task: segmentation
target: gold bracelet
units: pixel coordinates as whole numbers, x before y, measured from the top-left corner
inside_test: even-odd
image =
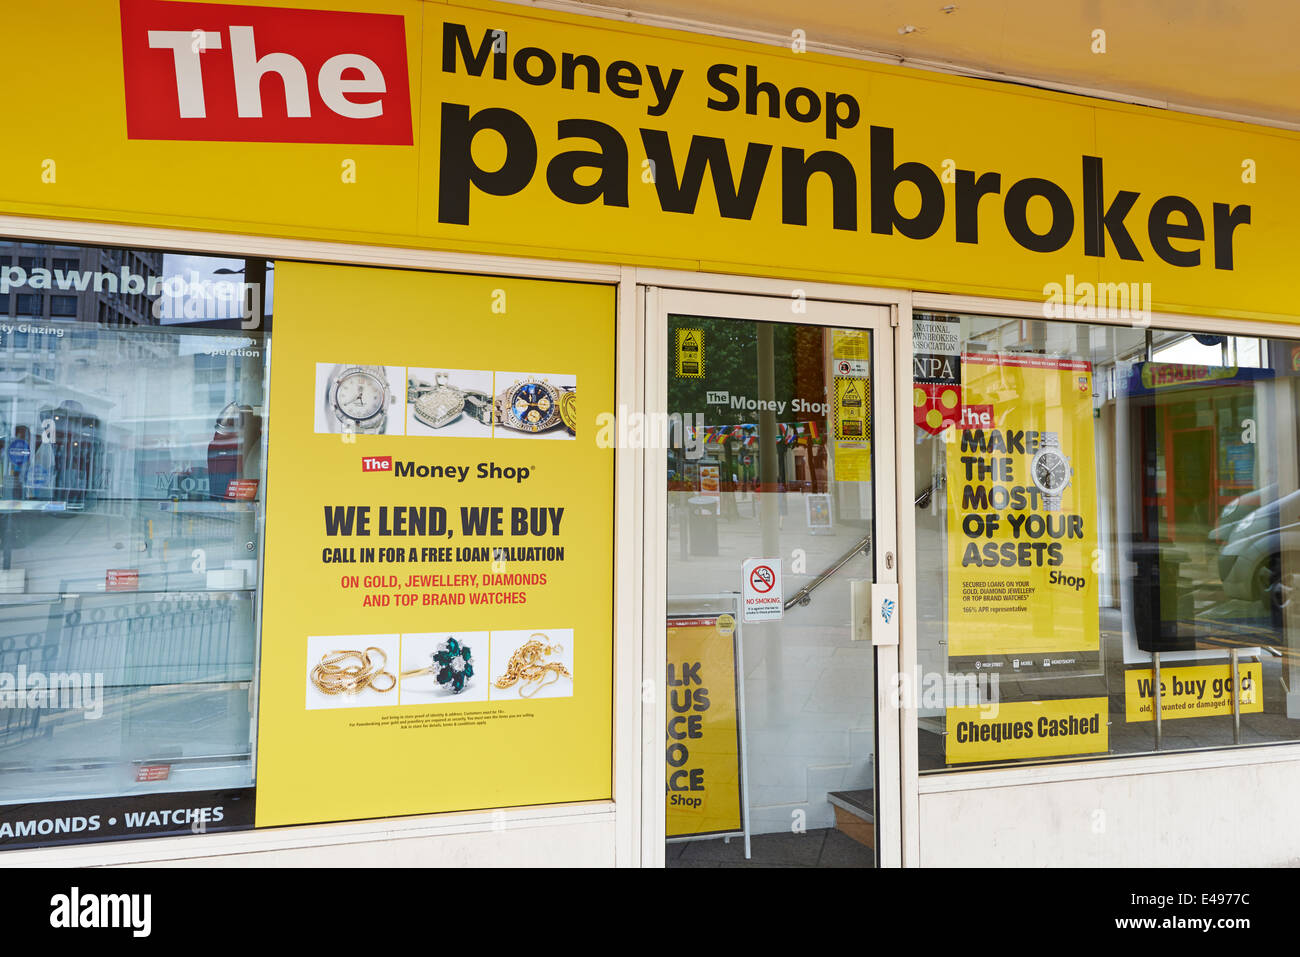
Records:
[[[557,682],[562,677],[573,678],[572,674],[560,662],[542,662],[545,656],[564,653],[561,645],[548,645],[546,634],[534,633],[529,640],[512,654],[504,674],[493,683],[497,688],[505,690],[522,681],[519,692],[521,697],[531,697],[544,687]],[[531,690],[525,692],[525,687],[532,682],[536,684]],[[546,680],[548,673],[552,678]]]
[[[380,693],[392,691],[396,687],[397,679],[392,673],[386,671],[386,653],[380,648],[371,646],[362,651],[331,651],[324,654],[320,662],[314,666],[310,674],[310,679],[317,689],[326,695],[357,694],[368,688]],[[385,687],[378,686],[374,682],[387,676],[391,683]],[[379,656],[380,660],[377,664],[370,657],[372,652]],[[356,659],[356,664],[342,665],[349,659]]]

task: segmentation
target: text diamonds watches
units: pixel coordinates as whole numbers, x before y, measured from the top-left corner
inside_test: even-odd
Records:
[[[470,647],[459,642],[454,637],[439,643],[435,651],[431,653],[431,666],[401,672],[401,679],[429,674],[433,675],[439,685],[449,686],[452,693],[458,694],[464,690],[469,680],[474,675]]]
[[[542,688],[559,681],[562,676],[572,680],[572,674],[559,662],[547,662],[543,660],[547,656],[564,652],[561,645],[547,645],[547,635],[535,633],[529,640],[512,654],[504,674],[493,683],[497,688],[505,690],[522,681],[519,691],[520,697],[531,697]],[[531,690],[524,691],[529,684],[536,684]],[[548,674],[552,676],[549,680],[545,680]]]
[[[408,380],[408,401],[412,403],[414,417],[424,425],[435,429],[443,427],[454,421],[464,412],[483,425],[490,425],[492,420],[492,397],[486,393],[458,388],[449,384],[447,373],[438,373],[433,384],[412,378]]]
[[[533,381],[518,381],[497,395],[495,401],[496,422],[501,426],[523,432],[538,433],[561,427],[571,434],[576,434],[576,390],[570,387],[557,387],[544,379]],[[565,413],[566,396],[574,396],[567,400],[568,417]]]
[[[312,682],[318,690],[327,695],[358,694],[368,687],[377,692],[389,692],[396,686],[397,680],[393,674],[386,671],[386,654],[382,649],[371,646],[362,651],[348,650],[327,652],[312,670],[310,676]],[[374,683],[386,677],[389,683],[384,687]]]
[[[336,365],[328,378],[324,400],[327,413],[342,433],[384,433],[387,420],[388,409],[395,401],[384,366]]]

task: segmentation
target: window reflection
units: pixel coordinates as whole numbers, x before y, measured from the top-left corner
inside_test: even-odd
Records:
[[[1032,673],[1013,659],[998,663],[996,698],[1004,704],[1107,699],[1109,727],[1104,755],[1294,740],[1300,733],[1300,698],[1295,695],[1300,622],[1295,587],[1300,578],[1300,434],[1300,343],[1288,340],[979,316],[917,316],[959,324],[962,353],[1081,361],[1091,369],[1092,452],[1096,470],[1095,555],[1099,612],[1099,660],[1063,674]],[[920,589],[924,596],[919,613],[921,673],[950,681],[965,676],[971,662],[950,657],[962,621],[948,607],[950,498],[923,494],[917,509]],[[1186,669],[1211,665],[1228,680],[1233,652],[1241,669],[1255,668],[1260,680],[1234,722],[1229,691],[1221,709],[1175,700],[1173,679],[1193,677]],[[920,702],[921,767],[926,771],[1000,762],[995,749],[984,762],[951,761],[952,703],[941,698]],[[918,493],[945,479],[958,445],[917,428],[916,454]],[[1152,718],[1153,702],[1138,695],[1136,678],[1148,681],[1158,660],[1166,688],[1163,708],[1187,705],[1183,713],[1163,710],[1159,732]],[[1037,759],[1097,757],[1099,752],[1064,748]],[[1025,759],[1010,748],[1004,761]]]
[[[121,248],[60,246],[0,240],[0,692],[12,693],[19,676],[63,676],[69,694],[0,709],[0,803],[233,787],[252,783],[251,689],[254,672],[263,488],[263,434],[270,297],[264,293],[269,263]]]

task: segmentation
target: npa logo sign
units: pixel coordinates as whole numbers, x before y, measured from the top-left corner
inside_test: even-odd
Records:
[[[128,139],[412,145],[412,121],[404,17],[397,15],[148,0],[120,0]]]

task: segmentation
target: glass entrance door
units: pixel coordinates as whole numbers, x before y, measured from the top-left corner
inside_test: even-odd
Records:
[[[648,299],[651,333],[666,351],[667,373],[659,400],[668,413],[662,462],[659,528],[663,565],[662,699],[664,862],[667,866],[872,866],[897,862],[899,845],[898,713],[885,702],[897,670],[897,570],[894,523],[892,332],[885,307],[651,289]]]

